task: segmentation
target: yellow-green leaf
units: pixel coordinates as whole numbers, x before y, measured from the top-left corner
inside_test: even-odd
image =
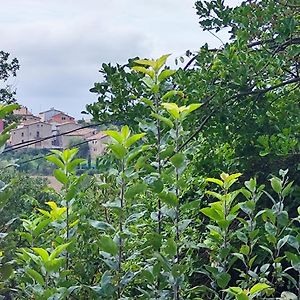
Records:
[[[144,67],[139,66],[135,66],[131,68],[133,69],[133,70],[138,72],[142,72],[141,73],[149,75],[153,80],[155,76],[155,74],[153,70],[150,70]]]
[[[158,80],[161,82],[166,79],[170,77],[176,73],[176,70],[165,69],[167,70],[163,70],[160,74],[159,73]]]
[[[111,130],[107,130],[103,132],[112,138],[119,143],[122,144],[123,140],[123,138],[121,134],[117,131]]]

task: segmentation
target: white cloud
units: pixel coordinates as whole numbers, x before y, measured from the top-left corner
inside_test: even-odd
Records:
[[[126,62],[129,57],[139,56],[146,57],[154,57],[167,53],[172,53],[176,56],[183,54],[186,49],[196,50],[207,41],[214,47],[221,43],[208,33],[203,33],[200,28],[192,0],[92,0],[42,0],[11,0],[1,3],[2,17],[0,31],[2,45],[1,49],[9,52],[20,60],[21,67],[16,81],[17,93],[20,102],[32,108],[34,112],[54,106],[78,117],[85,104],[92,101],[93,97],[88,90],[99,77],[98,70],[103,62]],[[231,4],[239,0],[230,0]]]

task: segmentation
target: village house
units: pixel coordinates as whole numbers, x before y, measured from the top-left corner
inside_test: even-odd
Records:
[[[41,121],[46,122],[48,122],[53,116],[57,114],[62,113],[62,112],[54,108],[51,108],[51,109],[39,113],[39,117],[41,118]]]
[[[68,123],[75,123],[75,118],[68,115],[62,112],[59,113],[51,117],[48,122],[53,123],[59,124]]]
[[[21,123],[17,128],[12,130],[10,138],[8,144],[12,146],[19,144],[24,144],[26,147],[26,143],[31,143],[29,142],[38,141],[32,145],[28,145],[29,148],[52,148],[52,139],[42,140],[45,137],[52,136],[52,125],[44,122],[32,120],[26,120]]]
[[[83,126],[75,121],[75,118],[65,113],[54,108],[40,113],[39,117],[35,116],[29,111],[27,107],[23,106],[19,109],[14,111],[14,115],[18,116],[20,120],[19,126],[11,131],[11,136],[8,142],[9,146],[19,145],[23,144],[25,146],[31,142],[36,142],[26,147],[42,149],[45,148],[52,149],[50,148],[64,149],[68,148],[71,142],[75,141],[79,143],[86,141],[88,144],[91,157],[94,160],[98,156],[103,154],[109,137],[102,132],[98,132],[98,130],[94,128],[80,128]]]
[[[93,128],[83,128],[73,132],[65,134],[61,136],[61,147],[64,149],[68,148],[70,144],[70,142],[75,140],[79,142],[86,140],[91,136],[96,134],[97,132],[97,130]]]
[[[94,161],[99,155],[101,155],[105,152],[106,148],[106,144],[109,140],[109,136],[108,136],[102,132],[99,132],[85,139],[89,142],[88,143],[91,157]]]
[[[52,131],[53,135],[59,135],[54,139],[53,144],[53,146],[62,147],[63,143],[63,134],[67,132],[68,132],[81,128],[81,125],[77,123],[71,122],[66,122],[68,123],[58,124],[53,124],[52,122]]]
[[[32,114],[27,107],[23,106],[20,107],[20,108],[13,111],[13,114],[19,118],[21,122],[24,121],[41,121],[41,118],[36,116]]]

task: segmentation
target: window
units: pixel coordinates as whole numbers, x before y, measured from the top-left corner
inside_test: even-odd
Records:
[[[66,120],[66,117],[62,117],[62,120]]]
[[[36,137],[39,138],[40,136],[40,134],[38,130],[36,133]]]
[[[23,133],[22,131],[21,136],[24,137],[24,132]]]

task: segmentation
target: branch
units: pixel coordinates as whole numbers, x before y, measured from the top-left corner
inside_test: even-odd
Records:
[[[276,52],[277,52],[281,51],[285,49],[289,46],[291,45],[295,45],[300,44],[300,38],[293,38],[295,39],[290,39],[280,45],[272,45],[271,49],[278,48]],[[275,41],[275,39],[268,39],[264,41],[256,41],[248,44],[247,46],[248,48],[252,48],[256,46],[261,46],[259,45],[274,43]],[[195,54],[187,63],[183,69],[183,70],[187,70],[193,62],[197,59],[198,55],[199,54]],[[208,49],[208,51],[213,52],[217,52],[222,50],[225,48],[216,49],[218,48],[211,48],[213,49]]]
[[[252,91],[246,92],[242,92],[234,95],[228,98],[225,102],[226,103],[241,96],[255,95],[260,96],[268,92],[287,85],[295,83],[300,82],[300,77],[296,78],[294,78],[290,80],[282,82],[282,83],[272,86],[268,88]],[[178,150],[181,151],[192,139],[198,135],[203,128],[211,118],[211,117],[215,115],[216,112],[220,111],[220,109],[213,109],[203,120],[200,125],[194,133],[180,146]],[[170,159],[174,154],[167,158]]]

